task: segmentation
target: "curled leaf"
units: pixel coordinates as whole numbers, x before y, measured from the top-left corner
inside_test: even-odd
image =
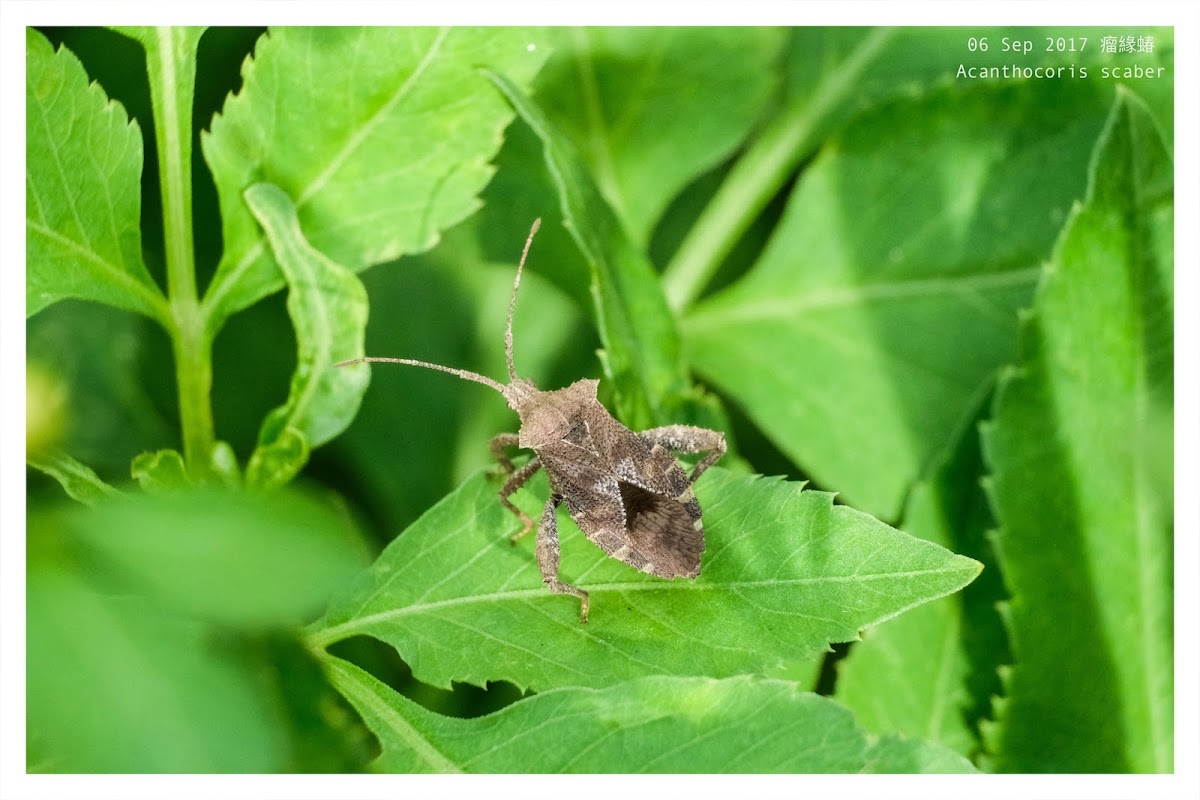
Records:
[[[176,451],[167,449],[139,454],[133,461],[131,467],[132,476],[145,492],[155,492],[168,491],[192,486],[182,455]]]
[[[110,498],[118,494],[117,490],[102,481],[92,469],[63,452],[52,450],[51,451],[27,453],[26,460],[28,465],[54,478],[72,499],[89,506]]]
[[[363,356],[368,307],[366,292],[356,275],[313,248],[304,237],[293,204],[284,192],[272,184],[257,184],[246,191],[246,200],[263,227],[277,261],[288,280],[289,290],[287,306],[297,336],[297,364],[286,404],[272,411],[263,422],[247,478],[251,485],[275,485],[290,478],[303,466],[311,448],[321,445],[345,429],[356,414],[371,373],[364,365],[340,369],[333,367],[338,362]]]

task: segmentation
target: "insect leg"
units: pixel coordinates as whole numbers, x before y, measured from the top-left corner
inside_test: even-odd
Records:
[[[503,448],[515,446],[519,443],[519,435],[515,433],[500,433],[493,437],[489,444],[489,449],[497,461],[502,475],[510,475],[515,471],[515,467],[505,452]]]
[[[533,526],[533,522],[531,518],[509,500],[510,496],[523,486],[537,471],[542,466],[540,461],[536,456],[518,470],[512,472],[499,492],[499,497],[502,503],[523,522],[523,529],[510,538],[510,542],[514,543],[529,532]]]
[[[695,453],[708,451],[708,455],[698,462],[689,477],[689,483],[693,483],[727,451],[723,433],[693,426],[681,425],[670,425],[639,432],[640,436],[678,453]]]
[[[536,557],[544,582],[551,592],[559,594],[569,594],[579,597],[581,601],[580,622],[588,623],[588,593],[559,580],[557,576],[560,558],[560,549],[555,510],[562,500],[561,495],[551,495],[544,509],[536,540]]]

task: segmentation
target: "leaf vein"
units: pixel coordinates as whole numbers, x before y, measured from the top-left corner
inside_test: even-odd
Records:
[[[854,574],[716,583],[638,582],[598,584],[588,588],[589,593],[655,591],[659,592],[678,591],[728,591],[739,592],[744,589],[771,587],[850,583],[865,584],[871,581],[900,579],[974,572],[970,567],[950,566],[942,568],[921,569],[872,574]],[[545,589],[531,588],[466,596],[390,609],[354,619],[322,630],[315,633],[316,641],[331,642],[352,636],[358,631],[395,618],[435,612],[442,609],[508,600],[522,600],[544,597]],[[795,615],[815,619],[824,619],[790,611]]]
[[[783,319],[792,322],[796,316],[809,312],[830,310],[852,305],[956,295],[978,296],[987,292],[1006,290],[1017,286],[1035,284],[1043,271],[1040,265],[1035,267],[959,277],[918,278],[898,281],[868,283],[852,286],[833,286],[814,289],[796,297],[770,293],[762,301],[742,302],[709,312],[701,310],[694,317],[707,323],[756,322],[765,319]]]
[[[390,725],[392,730],[423,760],[438,772],[458,773],[462,772],[454,762],[434,746],[432,742],[409,723],[407,719],[361,682],[363,680],[351,674],[341,665],[331,661],[329,667],[337,671],[343,679],[338,682],[340,691],[356,696],[359,701],[370,708]]]
[[[301,207],[327,184],[332,177],[374,131],[380,126],[387,115],[401,102],[408,97],[412,90],[439,52],[451,28],[442,27],[437,35],[412,73],[400,86],[392,96],[352,135],[338,152],[334,154],[324,170],[314,178],[300,194],[296,202],[297,208]]]
[[[26,223],[28,229],[33,233],[43,236],[82,259],[100,268],[108,279],[121,285],[124,290],[138,298],[145,307],[139,310],[166,326],[169,316],[165,298],[157,291],[157,287],[153,290],[143,282],[77,241],[73,240],[46,226],[27,218]]]
[[[587,673],[577,668],[565,663],[557,661],[548,657],[545,652],[539,652],[523,646],[515,642],[498,637],[483,629],[445,615],[436,613],[431,615],[440,622],[467,630],[483,638],[496,643],[503,647],[507,647],[576,674],[586,677],[590,677]]]

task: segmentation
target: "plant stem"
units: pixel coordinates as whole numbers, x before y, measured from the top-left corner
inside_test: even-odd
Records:
[[[191,200],[192,108],[196,63],[196,47],[203,28],[161,27],[139,31],[139,37],[147,51],[147,67],[155,117],[155,129],[163,210],[166,267],[184,453],[190,473],[199,478],[208,475],[212,448],[215,440],[211,409],[211,340],[198,299],[195,277]]]
[[[867,32],[857,45],[845,54],[836,70],[825,70],[824,77],[804,102],[786,102],[782,111],[761,133],[735,165],[730,174],[692,228],[663,274],[664,289],[671,308],[679,314],[694,302],[740,237],[785,182],[841,109],[845,109],[859,87],[858,80],[895,36],[895,28],[879,28]]]
[[[806,108],[790,106],[767,126],[737,163],[710,203],[705,208],[662,275],[668,302],[677,313],[685,310],[696,298],[749,225],[786,181],[801,159],[811,131]]]

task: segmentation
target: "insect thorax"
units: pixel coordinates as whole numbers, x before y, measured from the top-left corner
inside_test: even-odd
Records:
[[[535,449],[548,443],[566,439],[585,410],[598,404],[597,393],[598,381],[593,379],[582,379],[560,390],[539,392],[535,389],[520,400],[514,407],[521,419],[519,443],[522,448]],[[531,387],[531,383],[524,381]]]

